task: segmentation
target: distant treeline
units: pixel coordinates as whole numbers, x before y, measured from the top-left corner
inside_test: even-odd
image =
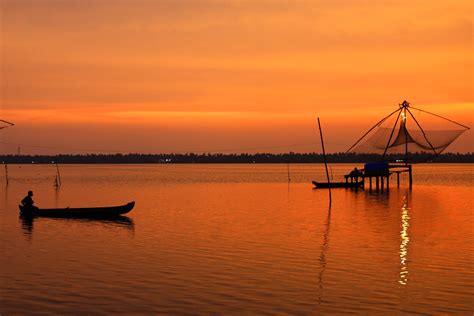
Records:
[[[28,164],[35,163],[42,164],[56,162],[66,164],[130,164],[153,163],[323,163],[323,156],[319,153],[297,153],[291,152],[275,154],[269,153],[246,154],[248,153],[236,154],[197,154],[193,153],[181,154],[114,154],[56,155],[0,155],[0,161],[4,163],[13,164]],[[473,157],[474,153],[446,153],[435,157],[431,154],[420,153],[408,155],[408,161],[415,163],[425,162],[446,163],[474,163]],[[381,156],[372,154],[356,154],[335,153],[326,155],[328,162],[333,163],[359,163],[381,161]],[[394,162],[406,159],[404,155],[392,154],[385,156],[385,161]]]

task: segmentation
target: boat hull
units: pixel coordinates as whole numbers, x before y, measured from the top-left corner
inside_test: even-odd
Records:
[[[363,181],[359,182],[347,182],[349,183],[343,182],[330,182],[332,183],[322,182],[312,181],[312,182],[316,189],[317,188],[327,188],[331,187],[332,188],[356,188],[363,187],[364,182]]]
[[[40,217],[70,218],[107,218],[116,217],[125,214],[129,212],[134,208],[135,202],[131,202],[124,205],[119,206],[105,207],[83,208],[75,208],[53,209],[35,209],[29,210],[22,206],[19,206],[20,212],[23,216]]]

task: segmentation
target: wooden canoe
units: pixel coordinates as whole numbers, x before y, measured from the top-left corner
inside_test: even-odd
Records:
[[[316,189],[317,188],[329,188],[329,186],[332,188],[354,188],[363,187],[364,182],[363,181],[359,182],[347,182],[349,183],[343,182],[331,182],[330,184],[326,182],[322,182],[312,181],[312,182]]]
[[[127,204],[119,206],[103,207],[81,208],[73,208],[41,209],[37,208],[33,209],[27,209],[23,206],[19,205],[20,213],[25,216],[38,217],[45,217],[68,218],[109,218],[114,217],[125,214],[129,212],[133,209],[135,203],[134,201]]]

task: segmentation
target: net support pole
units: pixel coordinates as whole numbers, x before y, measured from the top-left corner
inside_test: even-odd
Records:
[[[408,165],[408,132],[406,126],[406,107],[403,108],[404,112],[404,117],[405,121],[404,124],[405,142],[405,165]]]
[[[330,179],[328,170],[324,144],[322,130],[319,117],[317,118],[319,130],[320,133],[321,143],[323,154],[323,159],[324,161],[327,178],[329,194],[329,205],[331,208],[332,200],[331,187],[330,183]]]
[[[384,152],[382,156],[382,160],[383,160],[390,145],[391,140],[393,135],[399,119],[400,117],[400,113],[402,112],[399,112],[397,116],[397,118],[393,127],[388,141],[386,146],[384,150]]]
[[[423,135],[425,139],[428,143],[433,151],[436,157],[438,154],[429,140],[426,135],[423,129],[414,116],[409,109],[407,109],[409,113],[417,125],[420,130],[421,130]]]
[[[14,123],[4,120],[0,119],[0,123],[1,122],[5,123],[11,126],[14,126]]]
[[[346,151],[346,154],[351,150],[363,139],[375,128],[378,126],[390,117],[397,112],[398,112],[402,110],[399,108],[391,113],[387,116],[381,120],[373,126],[361,137]]]

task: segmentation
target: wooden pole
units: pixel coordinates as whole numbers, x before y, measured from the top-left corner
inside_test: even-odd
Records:
[[[291,180],[290,176],[290,172],[289,161],[287,164],[287,170],[288,178],[288,182],[292,181]]]
[[[382,156],[382,160],[383,160],[390,145],[391,140],[392,138],[396,127],[401,114],[401,111],[400,111],[397,116],[397,118],[393,127],[388,141]]]
[[[405,165],[408,165],[408,132],[406,126],[406,108],[404,108],[404,116],[403,121],[404,119],[404,124],[405,142]]]
[[[57,160],[56,162],[57,176],[58,182],[58,186],[61,186],[61,178],[59,168]]]
[[[358,139],[356,143],[351,146],[346,152],[346,154],[352,149],[366,136],[374,129],[379,126],[386,120],[391,116],[397,112],[398,112],[402,109],[399,108],[391,113],[387,116],[381,120],[367,131],[362,137]]]
[[[427,137],[424,130],[423,129],[414,116],[409,109],[407,109],[409,113],[421,131],[425,139],[431,147],[436,157],[437,156],[442,152],[438,153],[437,153],[435,149]]]
[[[329,204],[331,207],[332,201],[332,197],[331,190],[330,179],[327,164],[325,152],[322,130],[319,117],[318,118],[318,125],[320,133],[321,142],[323,154],[323,159],[324,161],[327,178],[329,193]]]
[[[9,184],[8,171],[7,165],[5,162],[5,172],[6,182],[7,186]]]
[[[409,165],[409,188],[412,189],[412,167],[413,166]]]

